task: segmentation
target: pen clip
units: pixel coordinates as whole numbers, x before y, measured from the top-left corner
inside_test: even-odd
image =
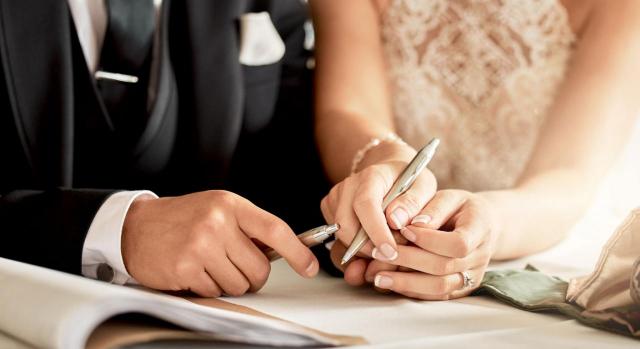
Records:
[[[336,224],[326,225],[318,228],[321,228],[313,234],[314,239],[318,241],[323,241],[330,237],[336,232],[340,229],[340,228],[339,224],[335,223]]]

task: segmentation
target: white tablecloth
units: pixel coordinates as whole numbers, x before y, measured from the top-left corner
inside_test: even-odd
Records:
[[[273,265],[273,273],[265,288],[258,293],[225,300],[253,308],[275,316],[327,332],[363,336],[374,348],[462,348],[472,345],[474,349],[487,348],[539,347],[590,348],[627,348],[640,346],[639,341],[582,326],[575,321],[556,315],[530,313],[510,307],[488,297],[472,297],[444,302],[429,302],[413,300],[398,296],[380,294],[368,288],[354,288],[346,285],[342,279],[322,274],[311,280],[303,279],[292,272],[284,262],[280,261]],[[511,264],[525,265],[526,260]],[[571,268],[560,268],[566,273]],[[537,258],[531,258],[531,262],[536,263]],[[547,268],[550,263],[543,263]]]
[[[443,302],[418,301],[395,295],[381,294],[369,288],[356,288],[348,286],[341,278],[333,278],[323,273],[311,281],[297,276],[282,260],[274,263],[271,277],[264,288],[259,293],[226,300],[253,308],[275,316],[331,333],[363,336],[374,348],[465,348],[471,346],[475,349],[486,348],[494,349],[519,347],[532,348],[560,347],[565,348],[640,348],[640,341],[583,326],[576,321],[559,315],[532,313],[513,308],[487,296],[467,298]],[[529,263],[546,273],[566,278],[588,274],[594,267],[601,248],[623,218],[620,212],[608,211],[594,207],[576,227],[568,238],[556,247],[537,255],[505,263],[492,264],[490,268],[523,268]]]

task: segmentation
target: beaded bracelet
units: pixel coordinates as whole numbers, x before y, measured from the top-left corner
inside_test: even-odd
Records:
[[[406,142],[394,133],[388,133],[385,137],[381,138],[373,138],[354,155],[352,162],[351,171],[350,173],[353,174],[357,172],[357,169],[367,153],[372,149],[384,142],[389,142],[401,144],[406,145]]]

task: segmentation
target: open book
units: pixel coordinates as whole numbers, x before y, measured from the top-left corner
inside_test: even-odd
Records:
[[[263,314],[249,308],[225,302],[219,299],[181,298],[147,290],[118,286],[0,258],[0,346],[63,348],[109,348],[162,339],[187,339],[227,341],[276,346],[329,346],[363,344],[362,339],[354,337],[331,335]],[[155,317],[156,321],[133,321],[125,317],[115,317],[122,314],[144,314],[148,320]],[[138,319],[143,316],[131,316]]]

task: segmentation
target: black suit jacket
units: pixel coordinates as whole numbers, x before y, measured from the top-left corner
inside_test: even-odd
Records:
[[[317,206],[326,186],[312,140],[310,72],[304,67],[309,54],[303,48],[304,33],[302,25],[307,18],[306,8],[300,0],[164,0],[164,17],[161,27],[161,60],[156,102],[151,109],[146,129],[133,143],[124,142],[114,130],[86,66],[66,0],[0,1],[0,256],[73,273],[80,273],[82,248],[87,231],[96,211],[108,196],[119,189],[151,189],[162,195],[215,188],[233,190],[288,220],[295,229],[308,228],[321,222]],[[242,66],[238,61],[239,47],[238,19],[244,12],[268,11],[287,47],[285,58],[274,64],[255,67]],[[302,174],[296,188],[289,184]]]

